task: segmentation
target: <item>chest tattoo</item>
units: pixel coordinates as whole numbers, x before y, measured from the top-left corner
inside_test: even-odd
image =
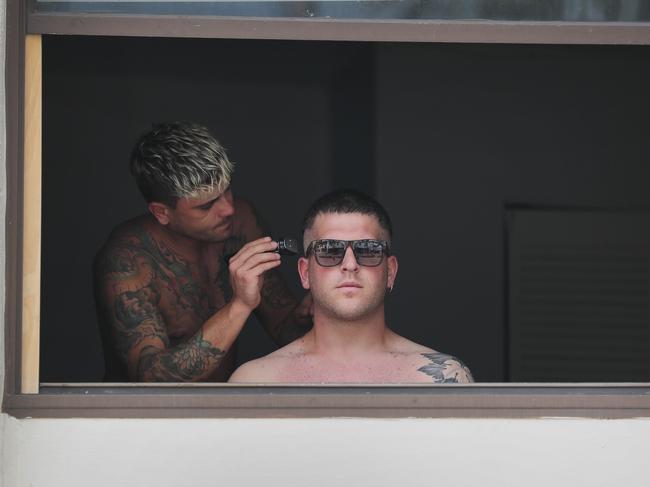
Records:
[[[431,362],[417,369],[419,371],[433,378],[433,382],[440,383],[464,383],[473,381],[470,371],[466,366],[452,356],[438,352],[420,354]]]

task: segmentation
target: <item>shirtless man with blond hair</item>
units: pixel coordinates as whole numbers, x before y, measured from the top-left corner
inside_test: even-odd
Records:
[[[278,244],[266,234],[250,204],[233,196],[230,186],[233,167],[223,148],[205,127],[192,123],[175,122],[156,125],[136,143],[129,167],[150,211],[117,226],[97,255],[94,264],[94,292],[106,363],[105,381],[148,381],[226,381],[234,368],[234,351],[237,338],[251,312],[255,311],[269,335],[280,345],[285,345],[305,332],[310,323],[308,294],[301,305],[288,290],[277,272],[281,257],[275,250]]]
[[[412,342],[389,329],[385,321],[384,302],[386,292],[393,288],[398,270],[398,260],[391,252],[392,228],[388,214],[374,199],[355,191],[341,190],[323,196],[312,205],[303,222],[303,241],[306,256],[299,258],[298,270],[303,287],[311,291],[313,302],[314,326],[305,336],[262,358],[248,362],[235,371],[229,382],[282,383],[466,383],[473,381],[470,371],[462,362],[451,356]]]

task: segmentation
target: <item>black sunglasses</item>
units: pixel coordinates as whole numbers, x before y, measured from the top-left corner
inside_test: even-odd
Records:
[[[389,245],[387,241],[370,239],[352,240],[321,239],[312,241],[307,248],[305,253],[307,257],[313,253],[318,264],[324,267],[331,267],[339,265],[343,261],[348,245],[352,248],[354,256],[358,264],[363,266],[374,267],[379,265],[383,260],[384,255],[390,255]]]

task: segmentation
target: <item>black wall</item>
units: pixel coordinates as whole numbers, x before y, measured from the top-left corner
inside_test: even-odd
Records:
[[[275,234],[297,235],[299,222],[309,202],[332,187],[351,186],[376,194],[392,215],[396,229],[395,249],[401,264],[396,287],[389,300],[389,322],[397,332],[436,349],[456,354],[469,364],[479,381],[502,381],[505,377],[503,214],[507,202],[553,205],[649,207],[648,115],[650,108],[648,49],[644,47],[393,44],[74,37],[47,36],[44,43],[44,165],[41,381],[100,380],[102,360],[91,290],[90,264],[113,225],[146,209],[127,171],[132,142],[156,120],[193,120],[209,126],[237,164],[233,190],[253,202]],[[272,344],[256,323],[249,324],[240,338],[241,361],[272,351]],[[293,261],[282,265],[287,281],[300,293]]]
[[[504,280],[504,205],[509,202],[543,206],[645,208],[650,205],[650,65],[648,48],[598,46],[401,45],[382,45],[377,52],[377,108],[376,150],[378,197],[390,208],[395,221],[401,260],[400,276],[391,303],[391,320],[416,340],[453,353],[467,361],[479,380],[505,379],[506,342]]]

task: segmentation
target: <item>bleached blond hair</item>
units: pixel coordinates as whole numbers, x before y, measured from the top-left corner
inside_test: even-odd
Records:
[[[205,127],[195,123],[179,122],[155,124],[151,131],[143,135],[138,141],[133,151],[130,164],[130,170],[140,190],[147,202],[155,201],[164,203],[173,208],[179,198],[195,197],[207,192],[224,192],[230,184],[234,165],[228,158],[224,149]]]

